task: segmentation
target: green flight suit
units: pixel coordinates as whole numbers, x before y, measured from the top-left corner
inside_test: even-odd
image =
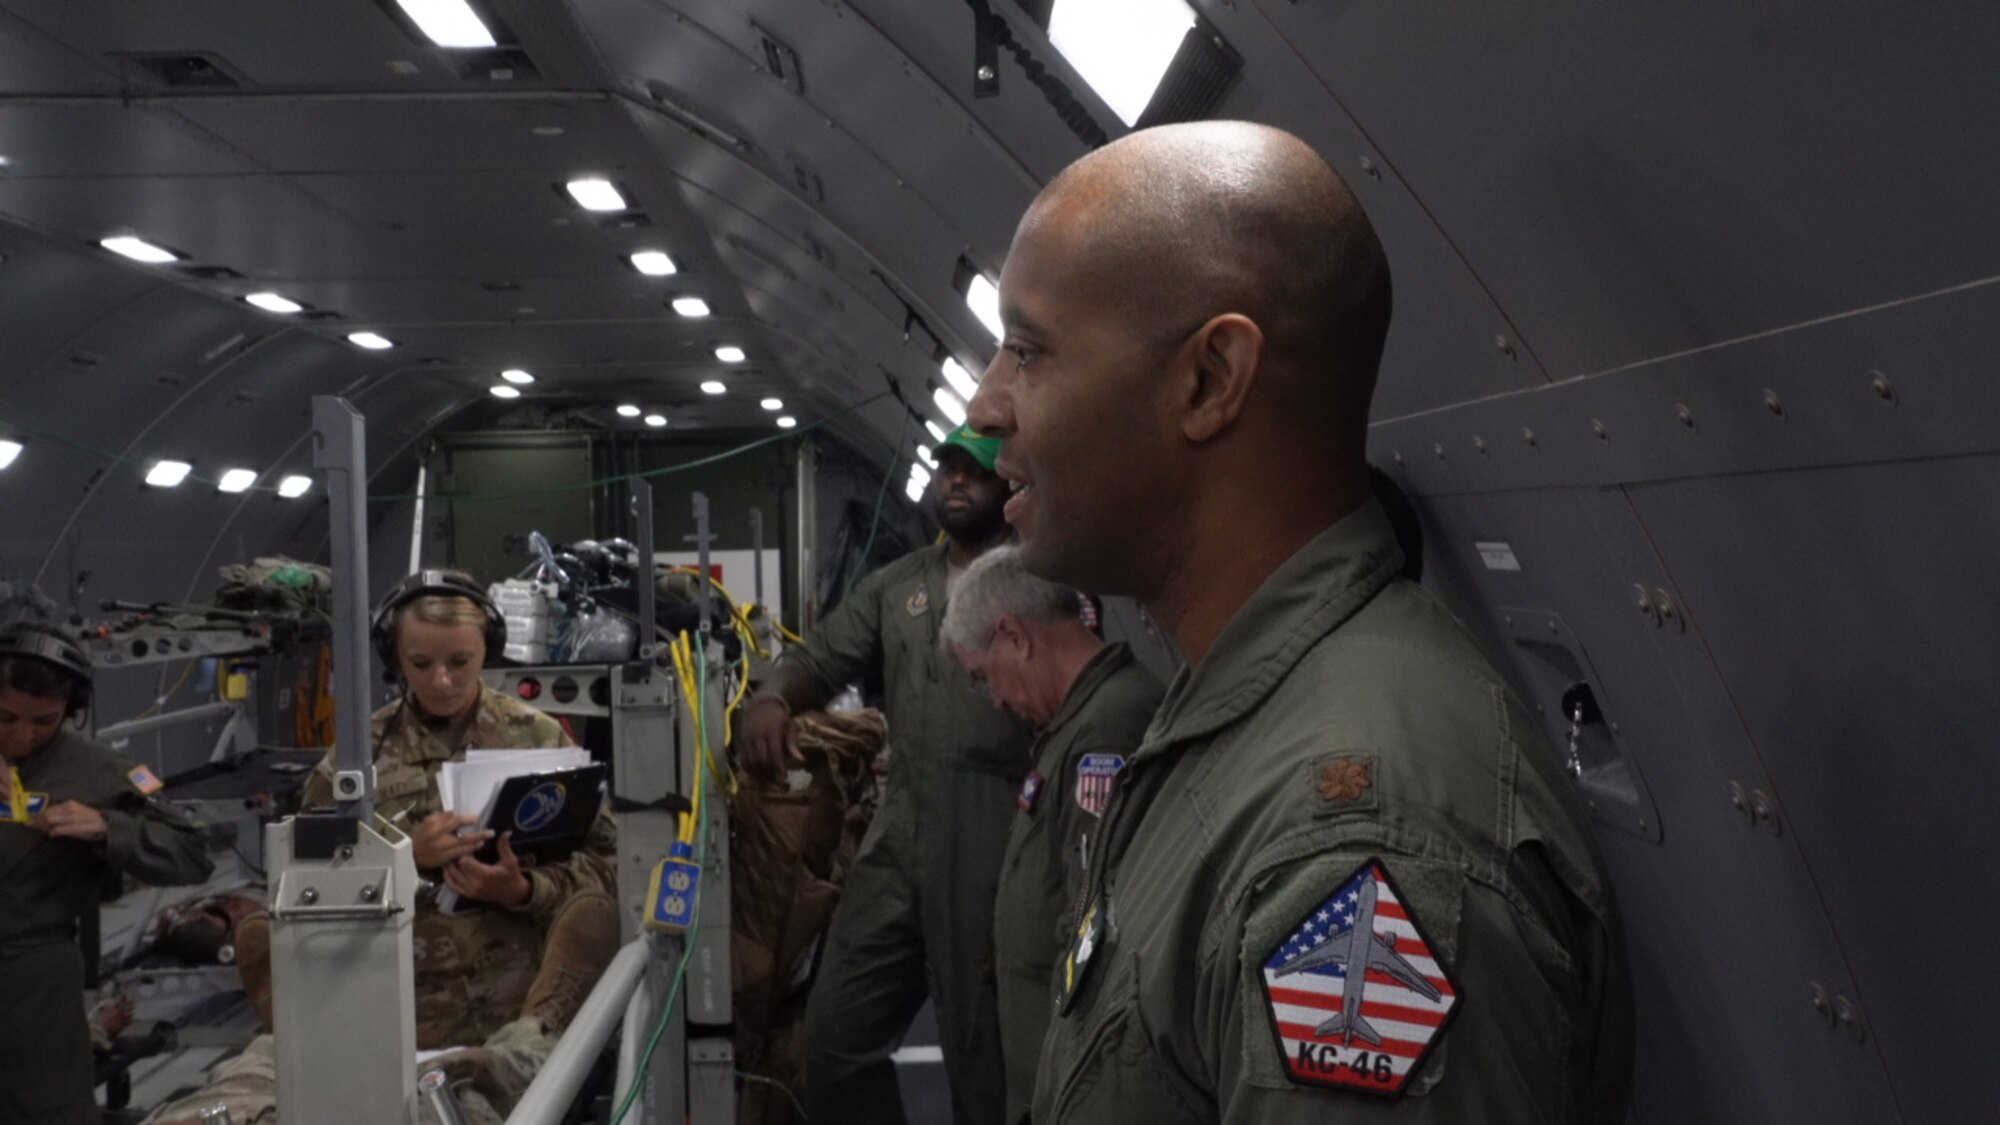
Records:
[[[842,891],[807,1008],[802,1044],[807,1116],[815,1124],[895,1125],[906,1120],[891,1056],[928,993],[934,1001],[955,1119],[963,1125],[1000,1122],[1006,1102],[994,984],[993,899],[1016,792],[1030,766],[1031,727],[994,709],[938,642],[947,584],[946,548],[941,545],[917,550],[863,579],[786,660],[806,672],[829,698],[876,666],[883,671],[891,758],[884,798]]]
[[[1629,984],[1611,888],[1578,799],[1544,738],[1459,624],[1419,587],[1397,578],[1402,556],[1380,507],[1372,501],[1301,548],[1236,614],[1199,667],[1178,675],[1141,748],[1124,769],[1093,859],[1083,916],[1058,975],[1058,1016],[1045,1043],[1033,1114],[1038,1125],[1339,1122],[1622,1123],[1633,1052]],[[1345,964],[1365,953],[1368,959],[1349,1016]]]
[[[107,838],[100,842],[53,838],[27,825],[0,821],[0,1061],[0,1120],[15,1125],[96,1125],[94,1063],[83,1003],[85,963],[77,942],[77,919],[96,908],[96,896],[108,869],[157,885],[199,884],[213,869],[198,827],[150,794],[158,780],[134,762],[66,728],[46,746],[14,764],[26,792],[46,798],[47,807],[72,800],[97,810],[107,823]]]
[[[1103,799],[1126,760],[1137,750],[1165,689],[1122,643],[1105,646],[1079,673],[1057,713],[1038,736],[1032,752],[1036,768],[1022,785],[1003,863],[995,905],[995,941],[999,1012],[1007,1086],[1007,1120],[1024,1120],[1031,1105],[1041,1045],[1054,1010],[1049,994],[1054,968],[1074,929],[1084,863],[1104,809]]]

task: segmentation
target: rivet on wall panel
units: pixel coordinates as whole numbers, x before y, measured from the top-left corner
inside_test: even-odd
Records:
[[[1500,353],[1511,358],[1515,356],[1515,349],[1510,340],[1505,335],[1496,335],[1494,343]]]
[[[1892,406],[1898,403],[1897,393],[1889,379],[1879,371],[1871,372],[1872,377],[1872,388],[1877,396]]]
[[[1786,420],[1786,411],[1777,393],[1767,389],[1764,395],[1764,405],[1769,412],[1780,420]]]
[[[1446,460],[1446,451],[1444,446],[1440,443],[1434,443],[1434,452],[1437,459],[1442,460]]]
[[[994,67],[990,65],[982,65],[977,70],[976,75],[978,80],[982,82],[990,82],[994,80],[997,73]]]
[[[1836,1019],[1840,1028],[1849,1032],[1857,1043],[1865,1042],[1865,1029],[1861,1021],[1858,1008],[1850,998],[1844,996],[1836,997],[1835,1005]]]
[[[1634,589],[1636,593],[1636,608],[1643,615],[1647,617],[1657,628],[1661,623],[1660,612],[1653,602],[1649,591],[1643,584],[1635,584]]]
[[[1782,835],[1782,826],[1776,814],[1775,807],[1768,795],[1760,790],[1751,790],[1749,797],[1751,810],[1755,821],[1763,821],[1773,835]]]
[[[1691,430],[1697,425],[1690,409],[1684,405],[1677,405],[1677,416],[1680,422],[1687,428]]]
[[[1675,623],[1683,633],[1686,627],[1684,618],[1678,614],[1671,599],[1666,590],[1655,588],[1653,599],[1658,612],[1663,621]]]
[[[1836,1017],[1831,996],[1819,981],[1810,982],[1812,990],[1811,1003],[1813,1008],[1825,1021],[1829,1030],[1835,1026]]]
[[[1359,160],[1359,165],[1364,174],[1376,179],[1381,179],[1381,172],[1372,159],[1363,155]]]
[[[1532,429],[1524,428],[1522,432],[1523,439],[1528,446],[1533,447],[1538,447],[1538,440]]]
[[[1403,454],[1399,451],[1395,451],[1392,455],[1393,463],[1399,466],[1405,465],[1405,459]]]
[[[1473,439],[1473,446],[1476,452],[1483,456],[1488,454],[1487,447],[1482,437],[1475,435]]]
[[[1600,441],[1609,442],[1609,433],[1607,427],[1599,419],[1592,419],[1592,428],[1595,435]]]

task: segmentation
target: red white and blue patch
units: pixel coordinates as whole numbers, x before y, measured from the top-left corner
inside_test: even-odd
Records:
[[[1125,757],[1107,753],[1084,754],[1078,764],[1075,800],[1078,807],[1093,817],[1102,817],[1114,790],[1116,777],[1125,764]]]
[[[142,794],[150,795],[157,792],[163,788],[164,784],[145,765],[139,765],[128,771],[128,779]]]
[[[1022,812],[1027,813],[1033,812],[1043,779],[1039,773],[1031,771],[1024,778],[1017,795],[1017,805]]]
[[[1413,914],[1398,896],[1382,861],[1371,859],[1298,924],[1268,957],[1261,968],[1266,1002],[1288,1076],[1295,1082],[1396,1097],[1405,1092],[1410,1076],[1438,1041],[1460,997]]]

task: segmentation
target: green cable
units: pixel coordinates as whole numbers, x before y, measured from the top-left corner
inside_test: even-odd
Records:
[[[853,586],[866,568],[879,529],[882,506],[890,483],[900,462],[900,454],[911,416],[906,413],[889,465],[878,493],[871,521],[870,533],[854,572],[850,576],[843,591],[843,597],[852,591]]]
[[[678,964],[662,1014],[635,1069],[633,1085],[624,1098],[610,1124],[621,1125],[644,1085],[643,1077],[662,1037],[670,1024],[674,1010],[695,945],[704,897],[697,893],[682,956]],[[694,633],[697,664],[696,750],[695,787],[704,787],[708,763],[706,715],[705,640],[701,630]],[[700,806],[696,829],[696,863],[699,868],[705,862],[707,807],[705,799]]]

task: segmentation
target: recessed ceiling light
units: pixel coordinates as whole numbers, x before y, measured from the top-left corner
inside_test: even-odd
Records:
[[[983,274],[975,273],[970,277],[965,297],[966,303],[976,317],[998,341],[1003,335],[1003,326],[1000,314],[1000,303],[997,286]]]
[[[791,429],[797,426],[797,420],[793,417],[787,415],[776,418],[776,422],[777,426],[782,429]]]
[[[678,314],[684,317],[695,318],[710,316],[710,309],[707,303],[701,297],[681,297],[672,300],[672,307]]]
[[[913,503],[921,502],[926,484],[912,477],[906,484],[906,496]]]
[[[950,386],[961,398],[968,401],[976,394],[978,385],[976,380],[956,358],[948,356],[941,362],[940,369]]]
[[[931,447],[919,444],[916,448],[919,460],[927,466],[934,466],[936,462]]]
[[[493,396],[504,399],[518,399],[521,395],[521,391],[515,387],[504,383],[492,386],[489,391]]]
[[[145,479],[146,484],[157,487],[170,488],[180,485],[190,473],[192,467],[190,463],[168,460],[162,460],[155,463],[149,470]]]
[[[1196,21],[1195,11],[1183,0],[1058,0],[1051,13],[1048,28],[1050,41],[1128,127],[1136,124]]]
[[[934,388],[933,399],[940,410],[955,426],[962,425],[966,417],[965,405],[959,398],[943,387]]]
[[[746,359],[746,352],[740,347],[732,345],[723,345],[716,348],[714,353],[717,359],[729,363],[740,363]]]
[[[638,405],[628,403],[619,405],[615,410],[619,415],[627,418],[640,416],[642,412]]]
[[[924,423],[926,429],[933,437],[938,442],[943,442],[947,436],[947,432],[933,421],[927,419]]]
[[[721,395],[727,392],[726,385],[719,381],[712,380],[703,382],[699,388],[705,393],[711,395]]]
[[[459,49],[491,48],[497,46],[497,41],[466,0],[396,0],[399,6],[428,38],[441,47]]]
[[[310,490],[312,483],[312,478],[304,475],[290,475],[283,478],[278,487],[278,492],[281,497],[289,499],[298,498]]]
[[[668,424],[668,419],[663,415],[655,413],[647,415],[644,420],[647,425],[656,428],[663,427]]]
[[[760,404],[762,408],[768,411],[777,411],[783,409],[783,403],[781,399],[773,397],[762,399]]]
[[[927,467],[922,464],[913,462],[911,466],[911,479],[927,484],[932,480],[932,474]]]
[[[248,295],[243,298],[245,302],[266,311],[282,314],[293,314],[302,311],[304,306],[299,303],[272,292],[261,292]]]
[[[370,350],[384,350],[393,348],[394,342],[374,332],[361,331],[350,334],[347,338],[350,342],[362,348]]]
[[[519,369],[509,369],[501,372],[501,378],[510,383],[518,385],[527,385],[535,382],[535,377],[527,371]]]
[[[218,491],[226,493],[241,493],[251,487],[255,482],[259,474],[254,470],[239,468],[224,471],[217,485]]]
[[[565,186],[570,196],[581,206],[587,210],[605,212],[627,210],[627,202],[614,184],[601,178],[582,178],[570,181]]]
[[[546,124],[534,126],[531,131],[537,136],[550,137],[563,135],[565,131],[564,127],[559,125]]]
[[[12,465],[22,452],[24,447],[21,443],[9,440],[0,440],[0,469],[4,469]]]
[[[179,260],[180,256],[173,251],[157,246],[135,236],[113,236],[100,240],[100,246],[133,260],[150,264],[170,263]]]
[[[629,258],[630,263],[641,273],[650,276],[667,276],[677,273],[677,267],[669,255],[662,251],[648,250],[632,254]]]

